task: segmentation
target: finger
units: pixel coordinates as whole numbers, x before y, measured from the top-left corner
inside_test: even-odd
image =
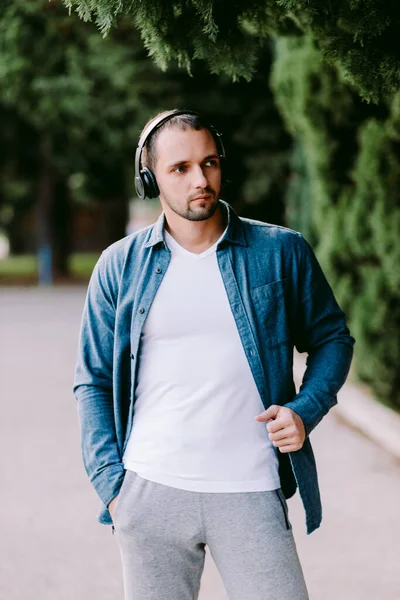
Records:
[[[283,438],[283,439],[275,441],[272,441],[272,444],[276,447],[282,447],[286,445],[292,445],[296,443],[296,441],[290,438]]]
[[[285,445],[278,448],[278,450],[282,453],[287,453],[296,451],[300,449],[301,447],[300,445],[294,444],[288,444],[290,445]]]
[[[296,434],[293,434],[285,436],[278,440],[271,440],[273,444],[277,446],[289,445],[297,445],[301,443],[301,441],[298,435]]]
[[[293,441],[289,439],[293,436],[294,432],[285,428],[278,430],[277,432],[269,433],[269,439],[272,441],[280,441],[286,439],[290,440],[290,444]]]
[[[274,420],[267,423],[266,426],[268,432],[271,433],[275,433],[279,431],[281,431],[287,428],[287,424],[285,420],[283,418],[279,417]]]
[[[281,407],[278,405],[271,405],[267,410],[254,417],[255,420],[262,421],[267,421],[270,419],[275,419],[277,416]]]

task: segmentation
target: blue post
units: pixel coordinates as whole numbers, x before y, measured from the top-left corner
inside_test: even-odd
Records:
[[[41,245],[38,250],[38,259],[39,281],[39,285],[52,285],[52,251],[50,245]]]

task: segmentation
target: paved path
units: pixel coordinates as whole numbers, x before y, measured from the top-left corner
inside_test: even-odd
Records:
[[[81,459],[76,403],[71,391],[78,331],[85,291],[83,287],[49,290],[28,288],[0,289],[0,458],[1,464],[0,511],[0,598],[10,600],[123,600],[119,550],[110,528],[96,523],[98,499],[85,473]],[[400,524],[399,509],[400,487],[400,465],[390,455],[335,419],[334,408],[311,435],[319,469],[324,516],[321,528],[306,537],[303,511],[298,492],[288,503],[298,548],[312,600],[400,600]],[[201,600],[228,600],[218,573],[208,553],[202,581]]]

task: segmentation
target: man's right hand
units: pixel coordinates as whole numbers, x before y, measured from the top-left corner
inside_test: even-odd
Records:
[[[114,519],[114,511],[115,507],[119,494],[118,495],[114,497],[112,501],[109,503],[108,507],[107,507],[111,515],[113,521]]]

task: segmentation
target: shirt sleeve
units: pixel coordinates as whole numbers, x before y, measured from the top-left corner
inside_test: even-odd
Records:
[[[310,245],[300,233],[299,235],[299,253],[296,298],[296,308],[294,318],[294,345],[299,352],[307,352],[306,368],[300,389],[296,396],[285,406],[295,411],[303,419],[307,437],[323,417],[337,402],[337,394],[346,380],[352,359],[355,340],[351,335],[347,326],[345,314],[338,304],[332,290]]]
[[[105,256],[104,251],[94,268],[88,287],[82,318],[79,338],[73,390],[76,398],[80,429],[82,457],[87,474],[96,491],[106,507],[117,494],[123,479],[124,469],[117,443],[114,416],[113,393],[113,370],[114,332],[116,304],[111,286],[105,275]]]

